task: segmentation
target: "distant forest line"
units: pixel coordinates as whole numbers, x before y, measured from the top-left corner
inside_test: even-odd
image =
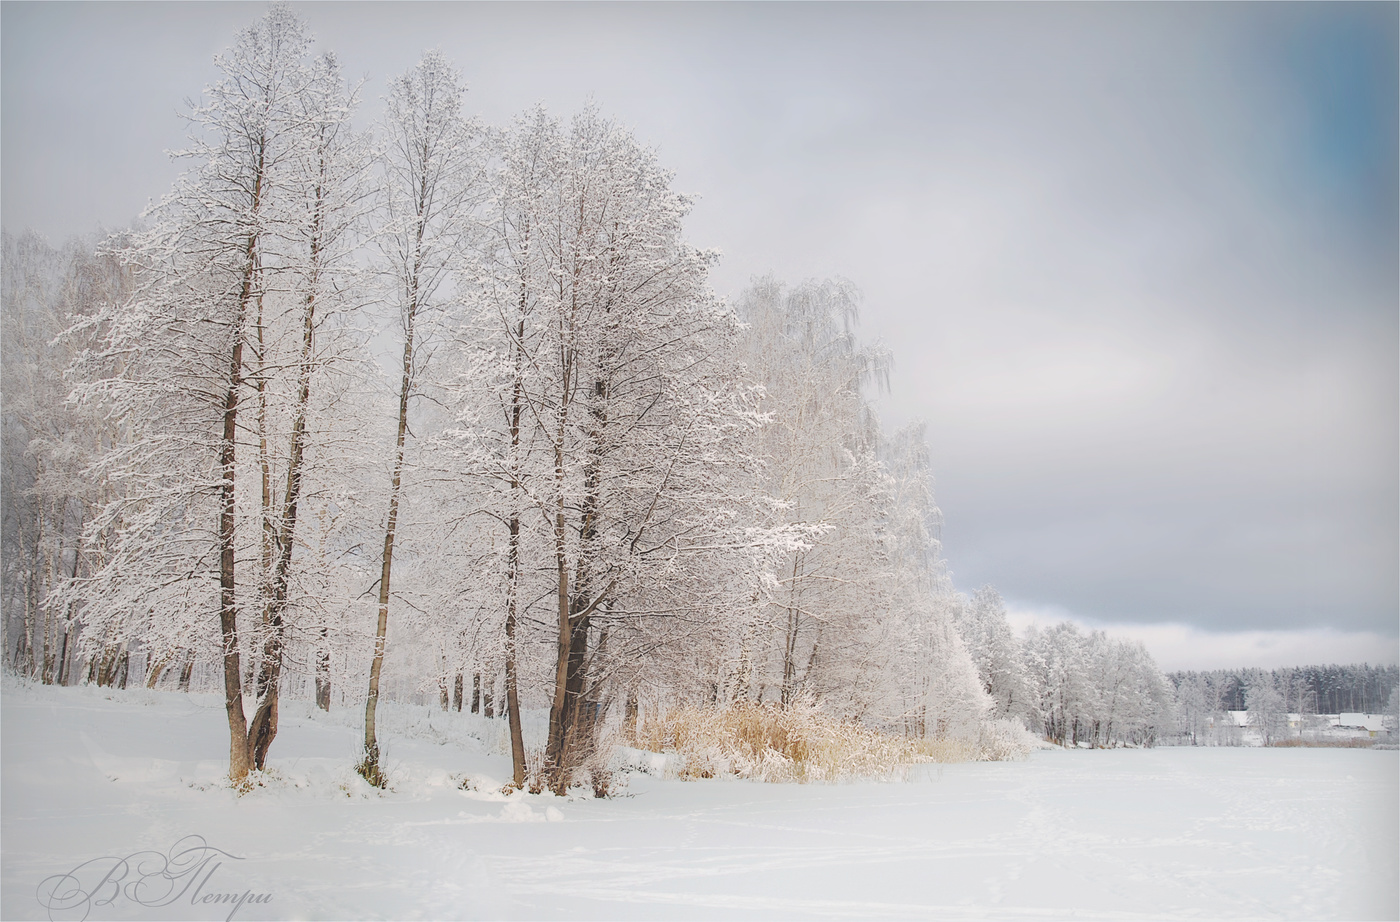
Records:
[[[1387,706],[1393,692],[1400,684],[1400,667],[1363,664],[1340,665],[1326,664],[1266,670],[1255,668],[1171,672],[1166,675],[1176,689],[1192,679],[1203,678],[1219,702],[1219,710],[1247,710],[1246,694],[1249,687],[1263,679],[1271,679],[1285,699],[1289,712],[1334,714],[1343,713],[1381,713]]]

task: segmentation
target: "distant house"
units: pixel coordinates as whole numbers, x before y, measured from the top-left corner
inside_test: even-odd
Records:
[[[1244,728],[1249,726],[1249,716],[1248,711],[1242,710],[1232,710],[1226,712],[1229,718],[1229,723],[1240,728]]]
[[[1373,737],[1385,731],[1385,715],[1356,713],[1341,713],[1338,718],[1336,727],[1369,731]]]

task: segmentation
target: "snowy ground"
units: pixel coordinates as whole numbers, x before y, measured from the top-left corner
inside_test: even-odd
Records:
[[[721,781],[687,783],[634,774],[624,796],[602,801],[461,791],[454,777],[507,776],[508,760],[492,753],[498,730],[477,717],[403,708],[388,715],[387,750],[398,789],[381,797],[354,783],[355,714],[316,715],[300,702],[286,705],[272,759],[280,782],[239,798],[219,784],[226,762],[226,725],[217,698],[166,693],[37,688],[7,680],[3,686],[0,911],[5,919],[48,918],[38,896],[42,881],[93,860],[147,850],[165,853],[182,837],[196,835],[235,858],[214,856],[176,883],[179,897],[56,910],[51,917],[204,919],[310,918],[1202,918],[1396,919],[1400,856],[1400,754],[1394,751],[1291,749],[1170,749],[1035,753],[1027,762],[934,767],[911,782],[803,786]],[[75,876],[104,900],[113,888],[96,886],[110,862],[90,864]],[[263,903],[225,904],[203,898],[226,893],[271,896]]]

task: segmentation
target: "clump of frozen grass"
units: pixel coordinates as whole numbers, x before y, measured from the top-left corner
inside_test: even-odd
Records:
[[[925,739],[912,739],[908,741],[912,749],[922,757],[917,761],[948,764],[983,760],[981,751],[975,742],[966,739],[953,737],[941,737]]]
[[[377,760],[372,760],[365,756],[355,766],[355,773],[361,777],[370,785],[379,789],[388,789],[389,781],[387,774],[381,768]]]
[[[684,779],[709,778],[725,775],[772,782],[824,782],[860,779],[904,779],[910,765],[933,762],[956,762],[1023,757],[1030,748],[1007,727],[991,726],[982,739],[912,739],[881,732],[854,722],[834,718],[809,701],[801,701],[785,708],[742,702],[719,708],[682,707],[663,714],[650,715],[640,723],[632,739],[637,749],[677,754],[676,774]]]

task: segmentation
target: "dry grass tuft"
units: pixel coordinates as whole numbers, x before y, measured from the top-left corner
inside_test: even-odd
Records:
[[[979,741],[952,739],[910,739],[877,731],[859,724],[830,717],[810,702],[800,702],[786,708],[742,702],[719,708],[683,707],[662,715],[649,715],[637,728],[632,744],[654,752],[673,752],[681,756],[678,774],[682,779],[709,778],[724,775],[774,782],[825,782],[855,779],[902,779],[911,764],[961,762],[1000,757]]]
[[[1371,738],[1357,737],[1323,740],[1311,740],[1295,738],[1272,741],[1267,745],[1271,748],[1351,748],[1366,749],[1375,748],[1376,740]]]

